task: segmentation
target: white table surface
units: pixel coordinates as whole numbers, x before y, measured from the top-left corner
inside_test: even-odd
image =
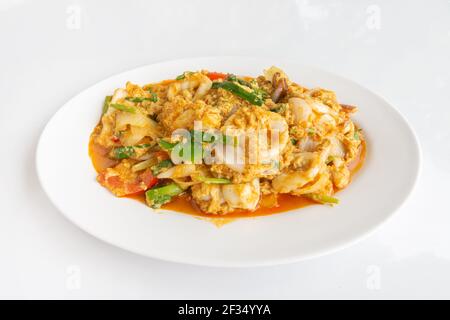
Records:
[[[307,1],[260,1],[173,1],[91,1],[64,0],[56,1],[0,0],[0,125],[3,135],[1,151],[0,213],[0,298],[96,298],[203,299],[388,298],[450,298],[450,168],[450,1]],[[424,162],[419,184],[411,198],[395,216],[368,238],[349,248],[324,257],[288,265],[250,269],[205,268],[164,262],[135,255],[101,242],[68,222],[55,208],[43,192],[37,180],[34,162],[36,143],[43,128],[54,112],[76,93],[113,74],[157,61],[211,55],[281,56],[297,59],[306,64],[316,65],[355,80],[383,96],[401,111],[414,127],[422,145]],[[374,194],[374,201],[383,201]]]

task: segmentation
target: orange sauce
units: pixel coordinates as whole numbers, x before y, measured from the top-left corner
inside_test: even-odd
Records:
[[[316,203],[304,197],[299,197],[287,194],[280,194],[277,199],[278,205],[272,207],[268,207],[261,205],[255,211],[241,210],[236,210],[225,215],[213,215],[200,211],[191,200],[189,196],[182,196],[178,197],[171,202],[163,206],[162,208],[185,213],[206,218],[232,218],[230,219],[239,218],[261,216],[274,214],[304,207]],[[260,202],[263,203],[266,196],[263,196]]]
[[[255,211],[239,210],[223,215],[214,215],[205,213],[198,209],[195,204],[188,195],[183,195],[176,197],[169,203],[163,206],[162,209],[171,210],[200,217],[218,221],[223,220],[219,225],[229,222],[237,218],[244,218],[268,215],[284,212],[309,206],[317,203],[309,199],[304,197],[285,194],[279,194],[275,201],[277,205],[273,205],[274,201],[268,196],[262,196],[259,207]],[[108,150],[95,144],[91,139],[89,146],[89,153],[95,169],[98,173],[108,167],[115,165],[117,161],[107,158]],[[351,162],[348,167],[351,173],[351,178],[363,165],[366,154],[366,145],[364,140],[354,161]],[[138,195],[128,197],[145,203],[145,195]],[[341,191],[336,189],[336,192]],[[271,203],[268,205],[265,203]]]

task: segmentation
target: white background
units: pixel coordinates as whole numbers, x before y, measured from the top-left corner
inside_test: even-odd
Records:
[[[285,298],[450,298],[450,168],[450,0],[424,1],[276,1],[272,0],[208,1],[75,1],[0,0],[0,127],[2,132],[0,166],[0,298],[113,298],[232,299]],[[109,76],[138,66],[171,59],[213,55],[273,56],[288,57],[332,71],[356,81],[384,97],[400,110],[411,123],[418,135],[423,149],[424,162],[418,187],[404,207],[372,236],[345,250],[316,259],[288,265],[250,269],[203,268],[164,262],[135,255],[101,242],[72,225],[55,209],[41,189],[35,173],[34,156],[39,134],[54,112],[76,93]],[[373,201],[384,201],[373,194]]]

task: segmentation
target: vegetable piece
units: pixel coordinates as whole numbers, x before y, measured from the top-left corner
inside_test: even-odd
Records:
[[[143,148],[147,148],[151,146],[151,144],[140,144],[142,145],[130,146],[125,146],[117,147],[112,150],[112,156],[116,159],[125,159],[130,158],[136,155],[136,151],[135,148],[141,149]]]
[[[171,143],[162,139],[158,142],[159,145],[162,149],[170,151],[171,150],[178,144],[176,143]]]
[[[215,81],[213,80],[223,79],[227,78],[227,75],[223,73],[213,72],[211,72],[206,75],[208,76],[210,80]]]
[[[173,164],[171,160],[169,159],[167,159],[160,162],[152,167],[152,171],[153,175],[157,175],[161,172],[163,168],[169,168],[173,166]]]
[[[311,128],[307,128],[307,130],[306,130],[308,135],[311,136],[313,136],[316,132],[315,128],[313,127],[309,127]]]
[[[353,136],[354,140],[359,140],[357,141],[361,140],[360,135],[361,129],[358,129],[354,131],[354,135]]]
[[[104,102],[102,112],[102,114],[105,114],[107,111],[110,105],[110,104],[112,97],[113,96],[106,96]]]
[[[204,152],[202,143],[215,143],[216,136],[207,132],[192,130],[190,132],[190,142],[184,142],[172,143],[167,141],[161,138],[158,143],[161,148],[167,151],[172,151],[175,147],[181,143],[179,153],[179,155],[183,161],[190,161],[194,163],[200,163]],[[237,145],[237,138],[220,134],[219,136],[222,136],[222,140],[221,143],[226,144],[232,144]],[[190,158],[188,154],[184,155],[185,150],[190,150]]]
[[[153,175],[151,171],[152,170],[146,170],[139,176],[140,180],[145,184],[146,188],[144,191],[154,186],[158,182],[158,178]]]
[[[186,71],[176,77],[176,80],[182,80],[186,78],[186,75],[190,75],[194,73],[190,71]]]
[[[126,112],[135,113],[136,113],[136,109],[132,107],[126,106],[122,104],[110,104],[110,106],[118,110]]]
[[[164,204],[170,202],[173,197],[182,193],[183,189],[176,184],[172,183],[164,186],[152,188],[145,193],[146,197],[146,201],[149,206],[153,208],[160,208]]]
[[[237,84],[233,82],[229,81],[225,81],[221,82],[214,82],[212,86],[213,89],[221,88],[231,92],[236,95],[249,102],[255,105],[260,106],[263,104],[263,100],[262,96],[257,94],[253,91],[248,91],[243,88]]]
[[[139,149],[151,147],[153,145],[149,143],[145,144],[143,144],[132,146],[135,148],[139,148]]]
[[[302,195],[314,201],[324,204],[328,204],[332,205],[337,204],[339,203],[339,199],[335,198],[331,196],[326,195],[322,194],[311,193]]]
[[[152,92],[150,91],[151,96],[150,101],[153,102],[157,102],[158,100],[158,95],[154,92]]]
[[[200,176],[198,176],[194,178],[196,179],[203,182],[207,184],[231,184],[231,180],[224,178],[215,178]]]
[[[234,75],[233,74],[229,74],[227,78],[227,80],[235,82],[237,82],[242,85],[247,87],[252,88],[252,85],[248,82],[242,79],[241,79]]]
[[[125,180],[117,175],[106,177],[106,171],[99,174],[97,179],[101,184],[107,188],[117,196],[121,197],[125,196],[129,196],[142,194],[148,189],[155,185],[159,180],[155,177],[154,177],[150,170],[147,170],[142,173],[134,180]]]
[[[128,98],[124,98],[128,101],[134,102],[135,103],[139,103],[145,101],[153,101],[152,98],[144,97],[126,97]]]
[[[153,154],[153,156],[154,156],[160,161],[166,160],[171,158],[170,157],[169,154],[165,151],[161,151],[163,150],[159,151],[155,151]]]
[[[114,148],[112,154],[115,159],[126,159],[134,156],[136,152],[133,146],[122,146],[124,147],[120,147]]]

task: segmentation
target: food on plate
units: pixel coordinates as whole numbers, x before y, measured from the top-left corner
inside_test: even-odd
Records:
[[[94,166],[98,173],[97,181],[116,196],[139,198],[152,208],[167,208],[209,216],[249,216],[283,211],[313,203],[334,205],[339,203],[335,193],[350,184],[352,173],[362,165],[365,153],[365,141],[361,129],[350,119],[358,107],[339,103],[334,92],[320,88],[309,89],[294,82],[278,67],[270,67],[256,78],[203,70],[195,72],[187,71],[172,79],[140,86],[129,82],[105,98],[100,121],[93,131],[90,142],[90,153]]]

